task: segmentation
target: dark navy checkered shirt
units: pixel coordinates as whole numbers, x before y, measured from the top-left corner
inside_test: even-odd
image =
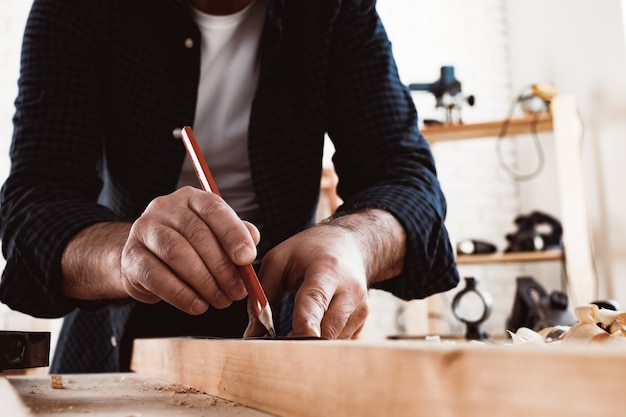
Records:
[[[68,316],[59,342],[54,370],[64,372],[117,371],[127,366],[120,352],[142,328],[132,324],[134,302],[103,306],[83,304],[62,295],[60,257],[68,241],[81,229],[98,222],[135,220],[154,197],[173,192],[186,154],[182,142],[172,136],[173,129],[193,124],[199,75],[200,37],[185,0],[35,0],[25,31],[11,155],[11,173],[1,192],[1,236],[6,265],[0,285],[0,299],[12,308],[40,317]],[[407,88],[400,82],[388,39],[371,0],[271,0],[260,45],[261,73],[250,116],[249,153],[254,185],[262,215],[263,241],[269,248],[311,225],[318,199],[324,134],[328,133],[336,148],[334,163],[340,179],[338,191],[345,204],[338,211],[347,213],[364,208],[382,208],[394,214],[407,231],[407,253],[403,274],[379,285],[402,299],[422,298],[454,287],[459,279],[444,223],[445,205],[430,149],[417,128],[417,115]],[[245,310],[233,308],[232,318],[208,317],[208,323],[236,321],[227,329],[202,325],[206,332],[226,337],[245,328]],[[173,324],[170,332],[195,333],[192,326]],[[150,317],[149,309],[135,314]]]

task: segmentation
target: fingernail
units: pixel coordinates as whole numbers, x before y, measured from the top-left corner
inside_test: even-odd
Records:
[[[237,280],[232,282],[228,290],[230,297],[236,300],[238,300],[243,299],[246,295],[247,294],[246,289],[241,280]]]
[[[248,264],[253,262],[256,255],[256,251],[251,247],[243,242],[234,252],[234,258],[242,264]]]
[[[208,309],[209,305],[203,300],[199,298],[196,298],[192,304],[190,308],[192,314],[194,314],[198,315],[203,313]]]

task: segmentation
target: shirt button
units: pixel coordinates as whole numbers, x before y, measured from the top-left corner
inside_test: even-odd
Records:
[[[110,341],[112,346],[115,347],[117,347],[118,343],[118,341],[116,336],[112,336]]]
[[[182,129],[180,128],[174,128],[172,132],[172,136],[176,139],[181,139],[182,137]]]
[[[194,46],[194,42],[192,38],[187,38],[184,43],[186,48],[190,49]]]

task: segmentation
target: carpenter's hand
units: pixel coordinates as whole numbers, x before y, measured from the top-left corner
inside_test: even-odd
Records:
[[[133,225],[121,257],[121,276],[123,287],[131,297],[146,303],[153,303],[163,300],[190,314],[201,314],[211,305],[217,308],[225,308],[235,300],[243,299],[247,294],[236,265],[250,264],[256,258],[256,245],[259,240],[259,232],[252,224],[242,221],[232,209],[219,196],[191,187],[184,187],[169,195],[155,198]]]
[[[276,306],[285,292],[296,292],[293,320],[293,329],[289,336],[319,336],[327,338],[352,338],[358,335],[368,314],[366,264],[361,246],[353,233],[345,228],[329,225],[321,225],[304,231],[287,240],[270,251],[264,258],[259,275],[262,284],[270,301]],[[244,337],[262,336],[266,331],[253,314],[248,314],[251,320]]]

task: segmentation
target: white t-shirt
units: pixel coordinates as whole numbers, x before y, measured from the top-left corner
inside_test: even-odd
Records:
[[[248,132],[251,107],[257,84],[260,62],[258,54],[259,44],[264,23],[268,0],[256,0],[242,10],[234,14],[222,16],[209,15],[194,9],[194,18],[202,34],[201,53],[201,69],[197,104],[193,129],[201,149],[222,196],[241,218],[255,222],[259,210],[251,178],[248,150]],[[191,185],[200,187],[189,158],[185,159],[178,186]]]

